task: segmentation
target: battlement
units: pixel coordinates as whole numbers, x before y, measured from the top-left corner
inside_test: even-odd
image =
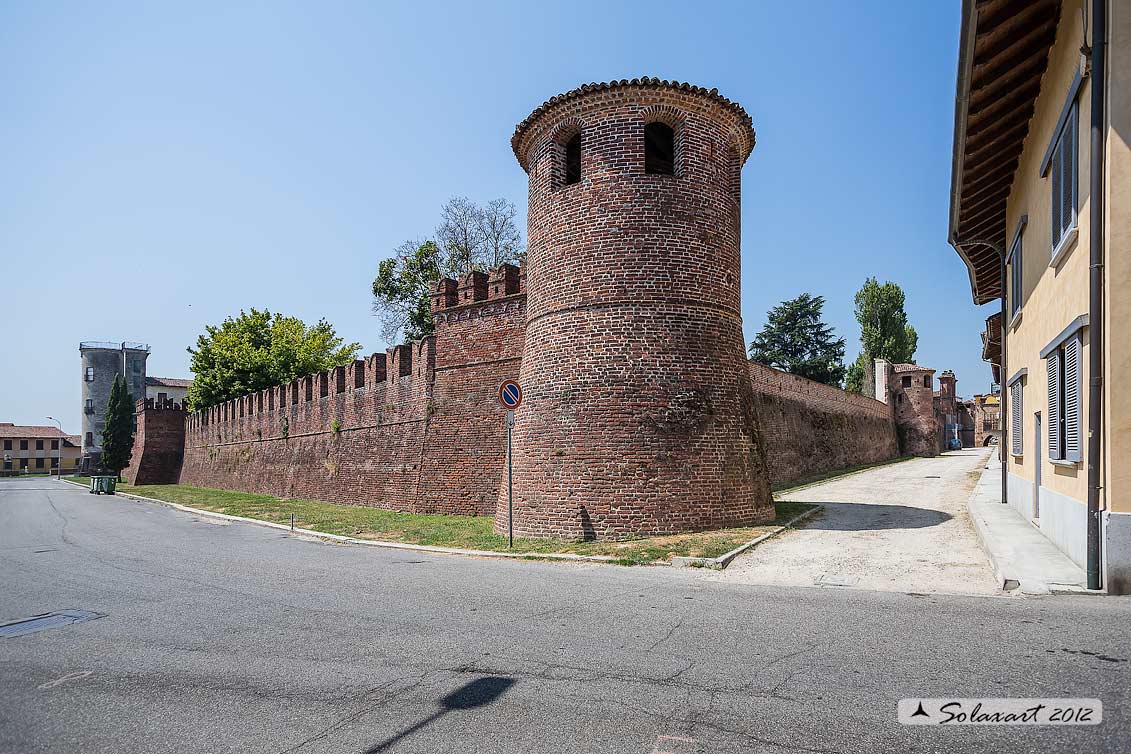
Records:
[[[488,272],[476,271],[467,272],[457,280],[450,278],[441,279],[433,286],[432,307],[433,312],[487,302],[505,298],[525,292],[525,265],[519,266],[505,264]]]
[[[435,367],[435,338],[430,336],[419,341],[395,346],[382,353],[374,353],[364,359],[357,359],[347,365],[337,366],[322,372],[301,376],[286,383],[250,393],[189,414],[186,425],[190,431],[292,409],[338,396],[353,394],[359,396],[375,391],[383,391],[403,380],[410,389],[413,374],[427,376]],[[181,405],[168,401],[156,408],[167,410],[184,410]],[[138,410],[155,408],[153,399],[147,399],[144,406],[138,401]],[[397,390],[403,399],[406,395],[403,390]]]
[[[832,413],[843,413],[848,412],[872,416],[883,419],[891,419],[891,408],[882,402],[866,396],[846,391],[836,387],[817,382],[751,361],[748,366],[754,392],[761,395],[777,395],[796,398],[810,405]]]
[[[152,411],[175,411],[182,412],[187,411],[187,406],[175,401],[171,399],[159,400],[152,398],[140,399],[135,402],[135,413],[140,413],[147,410]]]

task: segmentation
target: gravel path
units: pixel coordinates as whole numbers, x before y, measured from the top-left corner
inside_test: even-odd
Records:
[[[991,595],[1000,593],[969,518],[965,504],[991,451],[984,449],[967,449],[932,458],[916,459],[877,468],[781,495],[782,500],[821,503],[825,509],[803,528],[774,538],[734,561],[726,571],[706,576],[732,582],[800,586],[848,587],[887,591]]]

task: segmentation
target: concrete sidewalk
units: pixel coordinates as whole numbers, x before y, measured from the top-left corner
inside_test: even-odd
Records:
[[[1034,526],[1011,506],[1001,502],[1001,464],[995,453],[990,458],[968,501],[969,514],[982,545],[993,567],[996,580],[1006,590],[1018,589],[1024,594],[1076,593],[1086,591],[1086,573],[1063,553]]]

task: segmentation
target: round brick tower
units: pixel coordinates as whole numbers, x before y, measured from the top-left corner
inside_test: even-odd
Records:
[[[514,528],[516,536],[612,539],[755,524],[773,518],[773,505],[759,436],[740,318],[740,170],[755,144],[751,119],[741,107],[711,90],[655,78],[587,85],[545,102],[517,127],[511,145],[529,180],[527,319],[520,379],[526,396],[514,429]],[[495,530],[506,532],[507,485],[503,481]]]

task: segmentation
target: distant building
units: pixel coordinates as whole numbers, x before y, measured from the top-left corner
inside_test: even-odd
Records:
[[[63,432],[55,426],[29,426],[0,422],[0,451],[3,459],[0,476],[11,476],[27,473],[46,473],[73,472],[79,468],[81,460],[80,438]]]
[[[956,387],[957,379],[952,370],[946,370],[939,375],[939,389],[933,393],[933,407],[939,432],[938,441],[940,450],[957,449],[969,445],[963,441],[962,434],[963,424],[961,403],[957,396]]]
[[[974,421],[974,444],[981,447],[998,443],[1001,435],[1001,409],[999,397],[993,394],[981,395],[976,394],[973,399],[972,406]]]
[[[938,438],[940,431],[934,408],[934,369],[911,363],[897,363],[890,366],[891,374],[888,379],[894,402],[895,421],[900,433],[901,449],[906,454],[928,457],[938,455],[940,451]]]
[[[145,381],[145,399],[151,399],[159,406],[163,405],[169,401],[183,405],[189,389],[192,384],[192,380],[179,378],[159,377],[147,377]]]
[[[118,343],[88,341],[80,343],[82,391],[82,434],[81,445],[84,470],[97,466],[101,451],[101,434],[105,426],[105,415],[110,392],[116,376],[123,376],[132,396],[135,400],[145,395],[146,373],[146,361],[149,354],[149,346],[141,343],[122,342]]]

